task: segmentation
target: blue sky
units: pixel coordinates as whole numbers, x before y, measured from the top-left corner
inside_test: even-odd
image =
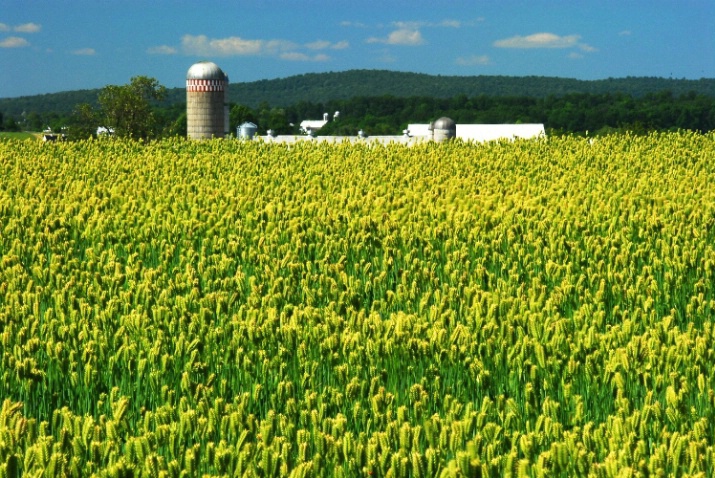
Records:
[[[214,60],[228,75],[232,83],[285,77],[304,73],[361,69],[384,69],[446,75],[537,75],[587,79],[633,76],[653,76],[669,78],[715,78],[715,0],[498,0],[410,0],[301,0],[205,1],[163,0],[54,0],[0,0],[0,97],[12,97],[125,84],[136,75],[152,76],[168,87],[183,87],[187,69],[198,60]]]

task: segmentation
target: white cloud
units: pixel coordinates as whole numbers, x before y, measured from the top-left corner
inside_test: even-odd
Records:
[[[17,48],[22,47],[29,46],[29,42],[23,38],[19,37],[15,37],[11,36],[4,39],[0,41],[0,48]]]
[[[13,31],[21,33],[35,33],[41,31],[41,25],[34,23],[27,23],[14,26],[9,25],[4,23],[0,23],[0,32],[6,32]]]
[[[182,46],[185,53],[199,56],[206,55],[256,55],[260,53],[262,41],[258,40],[246,40],[239,37],[231,37],[223,39],[210,39],[204,35],[198,35],[196,36],[187,34],[182,37]]]
[[[500,48],[530,49],[543,48],[559,49],[572,48],[578,48],[586,52],[590,52],[597,51],[597,49],[589,45],[580,42],[581,37],[577,35],[560,36],[553,33],[545,32],[541,32],[526,36],[519,36],[519,35],[504,39],[495,41],[493,45]]]
[[[455,20],[444,20],[437,25],[441,27],[454,28],[459,28],[463,25],[461,21]]]
[[[414,46],[423,44],[424,40],[419,30],[413,29],[404,28],[393,31],[389,34],[387,38],[383,38],[371,37],[367,39],[367,43],[383,43],[391,45]]]
[[[421,33],[421,29],[428,28],[449,28],[456,29],[468,26],[474,26],[478,22],[483,21],[483,18],[475,18],[477,19],[467,21],[451,19],[446,19],[439,21],[396,21],[389,23],[395,29],[386,37],[379,37],[373,36],[366,39],[366,43],[379,43],[391,45],[416,46],[426,43]],[[342,22],[346,26],[351,26],[352,24],[348,22]],[[383,28],[383,25],[377,25],[376,28]]]
[[[312,42],[305,45],[308,49],[315,50],[331,49],[336,50],[345,49],[349,47],[349,43],[346,41],[342,41],[334,43],[328,41],[318,40],[319,41]]]
[[[318,50],[325,49],[329,48],[332,42],[319,40],[305,45],[308,49]]]
[[[187,55],[206,56],[274,56],[285,61],[302,61],[319,62],[330,61],[330,57],[323,53],[312,54],[301,51],[305,49],[314,51],[323,50],[338,50],[348,48],[350,44],[346,41],[333,42],[320,40],[303,45],[280,39],[267,40],[257,39],[246,39],[238,37],[231,37],[216,39],[211,39],[204,35],[187,35],[182,36],[181,52]],[[174,54],[176,50],[168,46],[153,47],[149,53],[166,54]]]
[[[581,37],[577,35],[559,36],[552,33],[536,33],[528,36],[516,36],[494,42],[494,46],[502,48],[569,48],[575,46]]]
[[[178,53],[177,49],[173,47],[165,45],[161,45],[159,46],[152,47],[147,50],[147,53],[151,54],[166,55],[173,55]]]
[[[273,54],[293,50],[297,47],[294,43],[283,40],[257,40],[245,39],[238,37],[230,37],[219,39],[210,39],[204,35],[198,35],[196,36],[187,34],[182,37],[182,48],[185,54],[200,56],[208,56],[212,55],[221,56],[243,56],[269,54]]]
[[[491,63],[489,57],[485,55],[472,55],[468,57],[458,57],[456,60],[456,64],[463,66],[472,66],[487,65]]]
[[[12,31],[20,33],[34,33],[40,31],[41,27],[39,24],[32,23],[28,23],[12,26],[4,23],[0,23],[0,32],[8,32]],[[16,36],[11,36],[0,40],[0,48],[16,48],[29,46],[30,44],[26,39]]]
[[[24,24],[18,25],[14,27],[14,31],[18,32],[27,33],[35,33],[40,31],[41,29],[41,25],[33,23],[26,23]]]
[[[632,34],[633,33],[629,30],[624,30],[620,32],[617,34],[620,36],[628,36]]]
[[[74,55],[85,56],[92,56],[96,55],[96,50],[92,48],[80,48],[82,49],[77,49],[70,52]]]
[[[409,46],[422,44],[424,41],[421,34],[419,30],[401,29],[395,31],[391,33],[388,37],[387,43],[395,45],[409,45]]]

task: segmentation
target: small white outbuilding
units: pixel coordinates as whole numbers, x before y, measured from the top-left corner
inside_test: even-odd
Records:
[[[323,120],[303,120],[299,126],[301,133],[310,135],[314,134],[329,122],[329,117],[328,113],[323,113]]]

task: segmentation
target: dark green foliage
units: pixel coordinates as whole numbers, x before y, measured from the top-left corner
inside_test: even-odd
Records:
[[[98,114],[92,106],[84,102],[83,104],[77,105],[69,121],[69,135],[70,139],[77,140],[87,139],[95,135],[98,122]]]
[[[109,85],[103,88],[99,95],[101,125],[108,129],[112,128],[118,137],[127,137],[136,139],[160,136],[151,102],[163,100],[165,92],[165,87],[159,84],[156,79],[143,76],[132,77],[130,84],[124,85]]]
[[[620,93],[638,98],[650,94],[671,90],[676,97],[692,91],[710,97],[715,97],[715,79],[690,80],[643,77],[614,78],[588,81],[564,78],[541,77],[475,76],[438,76],[414,73],[377,70],[349,70],[351,71],[308,74],[293,76],[286,78],[231,84],[229,88],[229,102],[256,108],[263,102],[278,107],[285,107],[304,102],[327,102],[352,98],[379,96],[452,98],[462,94],[468,97],[484,96],[545,98],[549,96],[559,97],[573,93],[610,94]],[[23,111],[40,113],[53,112],[68,116],[78,103],[87,103],[97,106],[99,89],[74,91],[13,98],[0,98],[0,112],[19,118]],[[184,87],[167,89],[164,105],[185,103],[186,95]]]
[[[544,98],[516,97],[490,97],[483,95],[470,98],[463,95],[445,99],[426,97],[399,98],[390,96],[376,97],[360,97],[323,104],[300,103],[286,109],[291,122],[299,122],[304,119],[321,117],[319,112],[341,111],[339,120],[330,122],[321,130],[321,134],[329,135],[354,134],[361,128],[369,134],[399,134],[411,123],[427,123],[445,115],[460,123],[468,124],[511,123],[543,123],[550,130],[559,132],[592,133],[626,130],[638,132],[682,129],[710,131],[715,129],[715,98],[692,93],[677,97],[669,91],[637,98],[623,94],[571,94],[560,97],[552,96]]]
[[[637,132],[680,129],[707,131],[715,129],[715,79],[694,80],[633,77],[588,81],[561,78],[480,76],[467,77],[437,76],[402,72],[355,70],[344,72],[299,75],[287,78],[232,84],[229,89],[229,99],[233,105],[230,119],[232,132],[244,121],[256,122],[262,135],[270,128],[280,134],[297,133],[296,125],[305,119],[320,119],[324,113],[341,112],[339,122],[327,124],[320,134],[353,135],[361,128],[369,134],[400,134],[407,124],[428,122],[447,115],[459,123],[544,123],[549,130],[559,132],[593,133],[626,130]],[[98,90],[86,90],[0,100],[0,110],[5,120],[0,127],[35,130],[41,124],[57,130],[70,123],[70,116],[79,103],[98,106]],[[153,101],[151,111],[154,116],[153,135],[185,135],[185,90],[181,88],[166,89],[163,101]]]
[[[314,73],[278,79],[232,84],[229,90],[229,100],[256,108],[263,100],[275,106],[288,106],[302,101],[313,102],[318,101],[343,100],[358,96],[366,97],[387,95],[399,97],[422,96],[440,98],[451,98],[461,94],[471,97],[480,95],[495,96],[522,96],[542,98],[552,95],[559,96],[576,93],[602,94],[619,92],[637,97],[670,89],[677,96],[691,91],[715,97],[715,79],[694,80],[634,77],[586,81],[577,79],[532,76],[526,77],[492,76],[444,76],[382,70],[351,70],[346,72]]]

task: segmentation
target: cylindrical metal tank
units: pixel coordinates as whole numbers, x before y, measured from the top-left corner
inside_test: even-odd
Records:
[[[251,122],[245,122],[239,126],[237,134],[238,138],[243,139],[252,139],[257,131],[257,125]]]
[[[202,61],[191,66],[188,70],[186,84],[187,98],[187,134],[189,139],[198,139],[223,138],[228,130],[228,124],[226,116],[227,105],[228,77],[214,62]]]
[[[456,136],[456,123],[451,119],[447,117],[442,117],[433,123],[433,139],[438,142],[457,137]]]

